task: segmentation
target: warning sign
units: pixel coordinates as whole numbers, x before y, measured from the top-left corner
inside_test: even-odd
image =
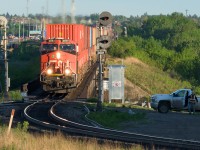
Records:
[[[112,87],[121,87],[121,81],[113,81],[112,83]]]

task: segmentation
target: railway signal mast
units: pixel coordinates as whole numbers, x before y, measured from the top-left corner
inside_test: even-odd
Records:
[[[6,34],[7,20],[4,16],[0,16],[0,29],[2,29],[4,33],[4,36],[3,34],[2,39],[0,43],[0,50],[1,48],[4,52],[4,56],[5,72],[5,88],[4,95],[4,99],[8,99],[8,94],[10,83],[10,79],[8,77],[8,67],[7,52],[7,38]]]
[[[96,110],[98,111],[102,111],[102,104],[104,96],[103,92],[103,67],[105,60],[105,55],[108,47],[109,48],[111,44],[111,37],[107,34],[106,36],[104,32],[106,30],[107,30],[108,26],[111,26],[112,22],[112,15],[108,12],[104,11],[106,12],[102,12],[99,17],[99,21],[97,27],[99,30],[100,36],[101,37],[97,38],[97,51],[99,66],[98,83],[98,97],[97,106]]]

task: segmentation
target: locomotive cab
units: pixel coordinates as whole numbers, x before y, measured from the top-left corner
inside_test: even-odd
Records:
[[[41,50],[41,68],[40,81],[43,87],[44,92],[45,91],[51,91],[57,93],[66,93],[68,89],[76,87],[77,83],[77,68],[76,64],[78,49],[78,45],[74,42],[69,40],[59,39],[50,39],[43,42],[42,41],[40,52]]]
[[[58,50],[74,54],[76,54],[77,51],[78,53],[78,45],[74,43],[76,42],[74,42],[69,40],[59,39],[50,39],[48,40],[47,40],[43,42],[42,42],[40,50],[41,54],[43,54],[51,52]]]

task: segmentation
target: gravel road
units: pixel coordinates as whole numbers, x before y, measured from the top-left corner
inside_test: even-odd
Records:
[[[156,136],[171,138],[182,139],[200,141],[200,113],[194,114],[196,115],[191,115],[190,116],[188,112],[169,112],[165,114],[159,113],[157,111],[149,110],[132,109],[133,112],[144,112],[146,115],[146,119],[142,121],[136,122],[130,121],[132,122],[123,122],[119,124],[120,130],[125,131]],[[80,105],[67,106],[69,105],[62,104],[61,106],[60,104],[60,111],[61,117],[80,123],[91,125],[84,118],[84,114],[85,116],[86,112]],[[124,111],[128,111],[130,109],[126,108],[120,108],[120,110]]]
[[[146,121],[142,122],[131,122],[121,123],[120,126],[122,130],[136,133],[145,134],[163,137],[181,139],[200,141],[200,130],[199,132],[200,126],[200,114],[190,115],[186,112],[170,112],[165,114],[159,113],[156,111],[151,111],[145,110],[146,116]]]

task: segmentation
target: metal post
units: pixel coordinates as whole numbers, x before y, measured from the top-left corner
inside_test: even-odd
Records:
[[[10,133],[11,128],[13,120],[14,115],[15,113],[15,109],[12,109],[11,115],[9,123],[9,126],[7,131],[7,135],[11,134]]]
[[[98,54],[99,58],[99,72],[98,76],[99,74],[98,79],[99,77],[98,82],[98,87],[99,85],[98,90],[99,90],[98,93],[97,110],[98,111],[102,111],[102,104],[103,100],[102,93],[102,65],[101,54]]]
[[[99,54],[99,60],[100,58],[99,67],[99,88],[100,90],[99,91],[100,101],[103,102],[102,91],[102,83],[103,79],[102,74],[102,54]]]
[[[24,17],[23,19],[23,42],[24,40]]]
[[[19,40],[18,38],[20,44],[20,30],[21,22],[19,22],[19,36],[18,34],[19,38],[18,36]]]
[[[4,42],[3,41],[4,45],[4,49],[3,47],[4,51],[4,56],[5,72],[5,84],[4,99],[7,100],[8,100],[8,95],[9,85],[8,81],[9,83],[8,74],[8,68],[7,53],[7,40],[6,31],[7,33],[6,28],[7,24],[7,20],[4,16],[0,16],[0,25],[3,26],[4,33],[4,37],[2,39]]]
[[[5,25],[4,39],[5,43],[4,46],[4,54],[5,68],[5,94],[4,95],[5,99],[8,99],[9,83],[7,82],[9,81],[8,76],[8,67],[7,52],[7,40],[6,31],[7,33],[6,29],[6,25]]]
[[[13,32],[13,36],[15,36],[15,24],[12,25],[14,25]]]
[[[29,20],[29,28],[28,37],[30,37],[30,17]]]

